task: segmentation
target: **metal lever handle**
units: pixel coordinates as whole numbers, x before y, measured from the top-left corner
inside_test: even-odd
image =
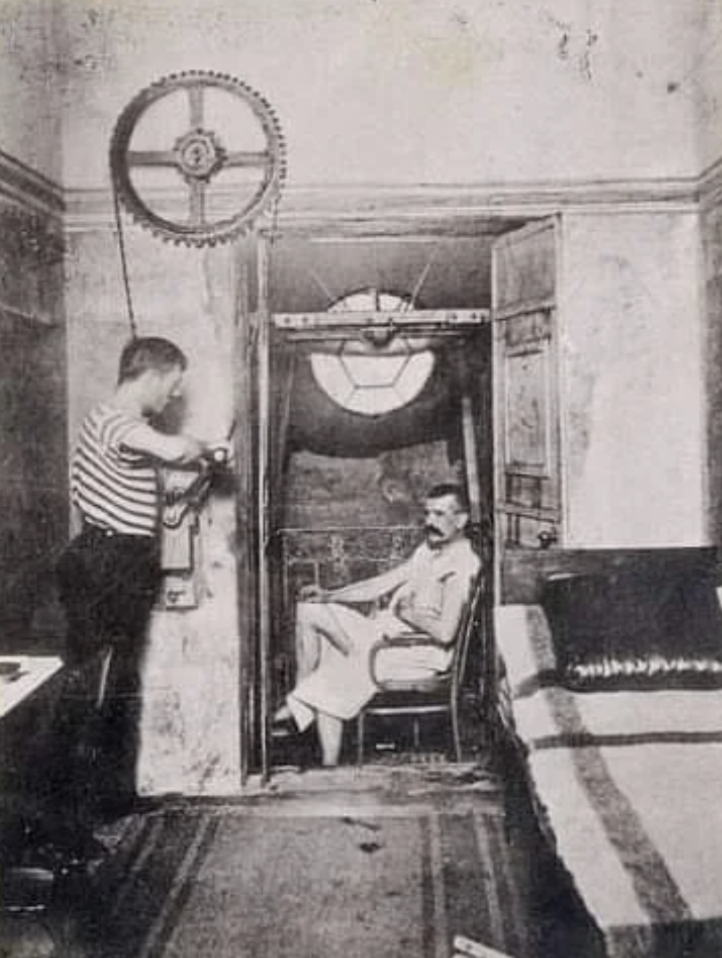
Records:
[[[543,551],[547,549],[558,542],[558,533],[555,528],[551,530],[544,530],[539,533],[537,537],[539,542],[540,547]]]

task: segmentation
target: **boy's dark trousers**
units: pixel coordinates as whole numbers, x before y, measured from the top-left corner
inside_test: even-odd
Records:
[[[87,526],[65,551],[57,567],[58,590],[66,615],[67,630],[64,687],[60,697],[52,757],[52,773],[48,778],[56,806],[61,808],[77,834],[89,831],[102,818],[120,811],[135,799],[135,766],[140,706],[140,670],[148,622],[160,581],[157,541],[148,537],[117,535]]]

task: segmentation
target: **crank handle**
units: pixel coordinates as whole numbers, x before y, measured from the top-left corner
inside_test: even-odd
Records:
[[[232,449],[232,444],[228,441],[224,441],[207,449],[203,454],[203,458],[212,466],[223,466],[227,465],[231,457]]]
[[[537,537],[540,548],[543,550],[549,549],[550,547],[558,542],[558,534],[556,530],[552,529],[553,530],[544,530],[539,533]]]

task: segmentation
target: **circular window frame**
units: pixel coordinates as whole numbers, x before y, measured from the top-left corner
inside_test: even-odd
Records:
[[[377,336],[373,327],[369,326],[358,335],[344,339],[336,351],[311,351],[310,363],[315,382],[331,401],[342,409],[368,417],[382,416],[407,406],[419,396],[429,381],[435,367],[436,358],[425,342],[420,346],[402,332],[386,327],[379,328]],[[410,308],[410,297],[368,288],[346,295],[331,305],[327,312],[364,312],[368,314],[379,312],[404,312]]]

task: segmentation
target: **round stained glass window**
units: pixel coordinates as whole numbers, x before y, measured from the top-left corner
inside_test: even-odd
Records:
[[[367,335],[346,339],[335,352],[312,352],[310,358],[312,370],[317,383],[334,402],[345,409],[365,415],[374,416],[393,411],[406,405],[418,396],[428,381],[434,368],[435,354],[427,348],[426,342],[383,327],[377,330],[370,324]],[[377,312],[402,311],[409,308],[408,298],[370,289],[354,293],[336,302],[329,311],[354,311]]]

